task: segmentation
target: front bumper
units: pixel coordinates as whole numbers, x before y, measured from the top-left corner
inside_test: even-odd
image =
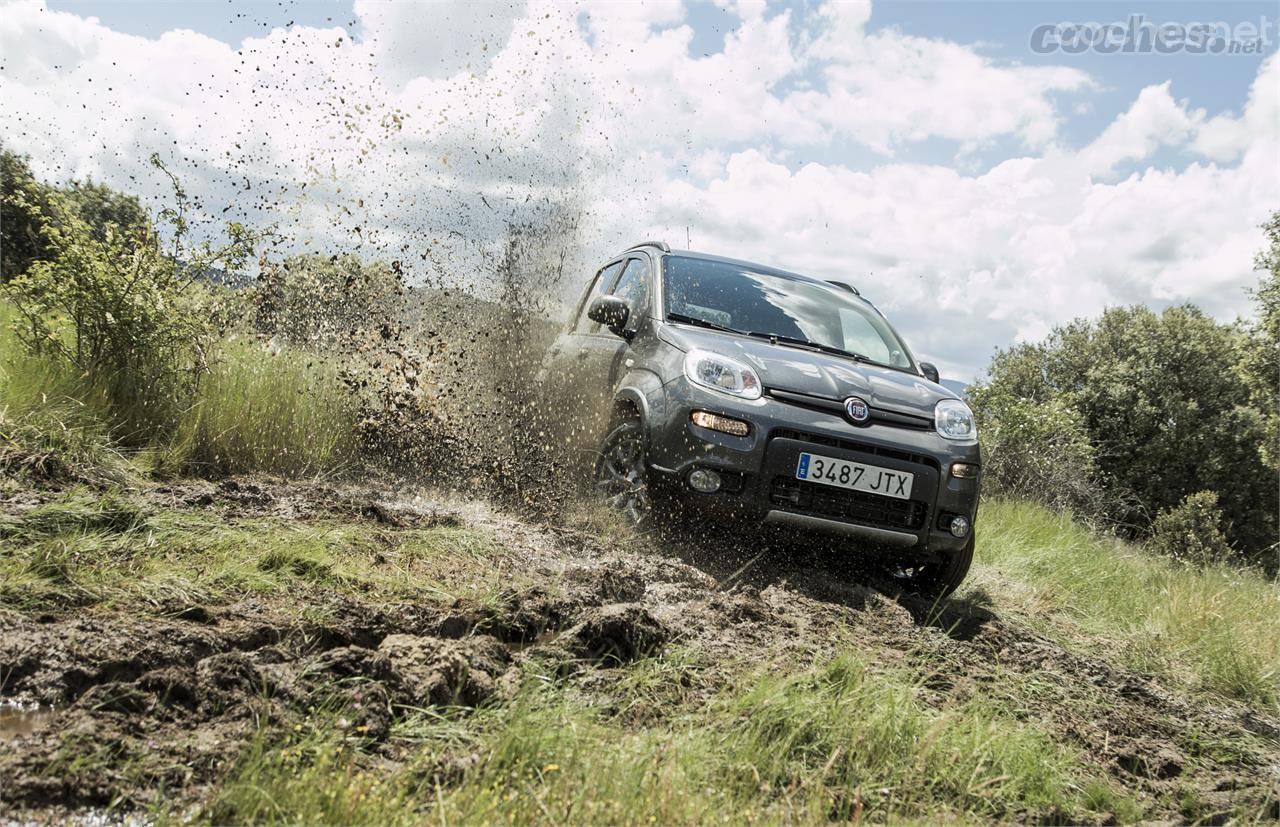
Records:
[[[960,550],[969,538],[955,538],[942,523],[953,515],[975,519],[979,496],[979,480],[954,478],[948,473],[952,462],[980,463],[979,446],[953,444],[930,430],[875,423],[858,427],[832,413],[773,398],[742,400],[705,390],[678,377],[647,398],[651,469],[667,488],[683,491],[685,500],[744,519],[791,528],[811,529],[850,536],[875,546],[926,553]],[[852,491],[794,478],[800,452],[813,453],[911,473],[915,477],[909,501]],[[750,422],[751,431],[739,438],[693,425],[689,416],[698,409]],[[689,472],[699,467],[717,470],[727,481],[725,488],[713,494],[697,494],[686,483]]]

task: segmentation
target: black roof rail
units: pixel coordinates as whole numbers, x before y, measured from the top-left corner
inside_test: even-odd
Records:
[[[833,280],[827,280],[827,283],[832,285],[849,291],[856,295],[861,296],[860,291],[854,286],[841,282]]]
[[[652,246],[657,247],[665,253],[670,253],[671,251],[669,245],[664,241],[646,240],[626,248],[630,250],[636,249],[641,247]]]

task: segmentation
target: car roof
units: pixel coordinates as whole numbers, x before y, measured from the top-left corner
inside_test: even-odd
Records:
[[[689,250],[674,250],[664,254],[671,257],[681,257],[714,262],[741,267],[755,272],[819,284],[825,286],[832,286],[830,282],[778,268],[749,261]]]

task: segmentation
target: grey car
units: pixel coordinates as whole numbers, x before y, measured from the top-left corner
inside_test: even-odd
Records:
[[[908,590],[932,596],[948,595],[963,580],[971,563],[979,495],[980,451],[972,412],[956,394],[939,384],[936,368],[918,361],[882,314],[853,287],[743,261],[672,249],[660,242],[646,242],[626,250],[600,269],[583,292],[568,327],[551,348],[540,375],[559,412],[572,412],[573,433],[561,435],[588,448],[595,482],[614,505],[640,524],[652,519],[655,504],[669,498],[729,518],[724,524],[746,532],[770,525],[801,532],[831,550],[880,558]]]

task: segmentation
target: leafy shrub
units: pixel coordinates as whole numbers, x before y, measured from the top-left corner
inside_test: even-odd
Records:
[[[1221,526],[1222,514],[1218,506],[1218,495],[1211,491],[1200,491],[1186,496],[1177,506],[1163,510],[1158,514],[1153,524],[1152,536],[1148,542],[1150,548],[1171,558],[1194,565],[1207,565],[1223,562],[1232,553]]]
[[[978,420],[984,448],[983,492],[995,496],[1032,499],[1054,508],[1069,508],[1082,516],[1097,517],[1105,510],[1099,500],[1093,449],[1083,428],[1078,414],[1056,399],[1038,402],[1011,397],[987,386],[975,391],[972,402]]]
[[[164,433],[193,392],[204,365],[204,350],[211,336],[210,313],[202,304],[203,292],[192,287],[197,274],[216,264],[233,268],[244,266],[256,237],[238,224],[228,225],[228,243],[215,251],[206,244],[195,248],[186,247],[185,197],[175,181],[178,208],[161,213],[172,229],[172,250],[163,249],[158,234],[149,226],[92,226],[81,214],[67,193],[49,189],[43,204],[30,202],[24,189],[5,193],[5,200],[37,212],[41,234],[51,257],[35,261],[7,283],[7,292],[21,319],[13,328],[30,353],[61,362],[82,376],[110,402],[109,416],[116,437],[128,445],[146,445]]]
[[[1134,536],[1150,536],[1153,515],[1178,505],[1189,494],[1205,490],[1219,493],[1228,542],[1257,559],[1276,539],[1280,492],[1274,469],[1264,462],[1262,447],[1268,442],[1267,413],[1240,379],[1239,363],[1250,334],[1235,325],[1220,324],[1188,304],[1157,313],[1143,307],[1111,308],[1095,321],[1080,320],[1054,330],[1043,343],[1020,345],[997,353],[989,370],[990,379],[975,393],[987,411],[987,433],[1004,431],[1005,439],[988,447],[988,461],[999,465],[998,449],[1025,457],[1043,449],[1044,433],[1026,426],[1026,409],[1000,402],[1017,399],[1020,405],[1049,406],[1074,413],[1091,449],[1099,481],[1106,485],[1106,518]],[[1011,415],[1015,421],[1005,429],[1000,416]],[[1068,445],[1077,441],[1075,436],[1063,436]]]

